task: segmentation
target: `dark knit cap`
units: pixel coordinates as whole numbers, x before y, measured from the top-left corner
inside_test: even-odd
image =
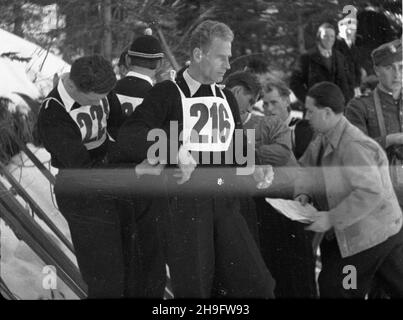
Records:
[[[336,84],[329,82],[323,81],[325,82],[320,82],[311,87],[308,92],[307,95],[315,100],[316,107],[320,108],[329,107],[334,113],[338,114],[344,112],[345,104],[345,99],[343,94],[340,88]]]
[[[371,55],[374,66],[386,66],[398,61],[402,61],[402,46],[401,39],[398,39],[382,45],[372,51]]]
[[[164,54],[161,46],[159,42],[155,37],[148,35],[144,35],[135,39],[131,45],[128,51],[128,55],[132,57],[136,57],[150,59],[160,59],[164,57]]]

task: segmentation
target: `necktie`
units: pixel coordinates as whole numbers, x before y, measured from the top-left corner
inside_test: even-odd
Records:
[[[320,140],[320,145],[317,161],[317,166],[321,166],[322,162],[322,160],[324,153],[326,142],[325,143],[325,138],[323,135]]]

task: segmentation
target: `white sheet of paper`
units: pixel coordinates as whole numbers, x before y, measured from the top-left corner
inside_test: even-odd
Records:
[[[297,221],[304,223],[309,223],[313,222],[315,217],[318,210],[310,204],[307,204],[303,207],[299,201],[280,199],[266,198],[265,200],[270,204],[278,211],[282,214],[292,220]]]

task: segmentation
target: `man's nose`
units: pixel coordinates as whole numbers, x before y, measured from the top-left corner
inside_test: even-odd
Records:
[[[267,110],[270,112],[272,112],[274,109],[273,105],[269,103],[267,106]]]
[[[228,57],[227,59],[226,57],[224,64],[225,69],[228,70],[231,68],[229,61]]]
[[[394,70],[394,74],[400,77],[402,74],[402,67],[395,67]]]

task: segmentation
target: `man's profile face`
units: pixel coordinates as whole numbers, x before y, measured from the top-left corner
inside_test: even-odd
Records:
[[[323,48],[327,50],[331,50],[334,44],[335,40],[335,32],[333,29],[327,28],[326,29],[322,29],[320,32],[320,39],[321,45]]]
[[[403,65],[402,61],[398,61],[389,65],[383,66],[375,66],[375,72],[378,77],[380,84],[388,91],[401,90],[402,86],[402,71]]]
[[[265,92],[263,98],[263,106],[266,114],[266,111],[269,116],[277,116],[284,122],[286,121],[289,116],[289,110],[288,112],[289,104],[289,100],[287,97],[283,97],[281,96],[276,88],[275,88],[269,92]]]
[[[76,102],[83,106],[94,105],[100,105],[102,99],[106,97],[108,93],[100,94],[101,93],[89,92],[84,92],[81,90],[79,88],[70,78],[67,78],[65,83],[67,87],[68,87],[72,94],[72,96]]]
[[[233,93],[237,101],[240,113],[244,113],[248,111],[251,106],[255,103],[257,97],[254,97],[252,93],[248,90],[245,88],[241,86],[237,86],[230,90],[233,92]]]
[[[214,38],[209,47],[208,52],[203,52],[200,63],[200,71],[201,75],[204,79],[205,84],[217,83],[222,82],[224,76],[227,70],[231,69],[230,68],[229,60],[231,56],[231,43],[232,42],[217,38]]]
[[[325,132],[326,130],[325,113],[325,109],[323,108],[318,108],[316,105],[315,99],[311,97],[307,96],[306,98],[305,105],[306,110],[305,119],[307,119],[308,120],[310,125],[314,131],[321,132]]]

